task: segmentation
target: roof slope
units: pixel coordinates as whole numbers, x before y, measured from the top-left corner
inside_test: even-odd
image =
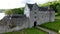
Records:
[[[39,11],[54,11],[52,7],[50,7],[50,10],[49,8],[48,10],[49,6],[39,7],[38,5],[34,4],[27,4],[29,9],[32,10],[33,5],[36,5],[38,7]]]
[[[32,8],[34,4],[27,4],[29,9],[32,10]]]

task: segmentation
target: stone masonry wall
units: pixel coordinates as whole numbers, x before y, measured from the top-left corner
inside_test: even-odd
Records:
[[[26,28],[28,28],[28,18],[25,17],[25,16],[18,18],[11,18],[11,21],[9,17],[10,16],[6,16],[1,20],[0,21],[0,33],[7,32],[15,31],[20,30]],[[10,29],[9,25],[15,25],[15,27],[11,28]]]

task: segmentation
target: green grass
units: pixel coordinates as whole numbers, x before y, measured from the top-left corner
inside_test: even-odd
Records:
[[[39,30],[35,28],[27,28],[29,29],[25,29],[20,31],[13,32],[3,33],[4,34],[48,34],[46,32]]]
[[[55,13],[55,15],[58,15],[58,13]]]
[[[59,29],[60,31],[60,16],[56,16],[55,19],[55,20],[56,21],[47,23],[41,25],[39,26],[52,30],[58,32]]]
[[[54,18],[60,20],[60,16],[57,16]]]

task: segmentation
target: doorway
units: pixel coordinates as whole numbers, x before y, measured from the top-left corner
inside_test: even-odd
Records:
[[[37,21],[34,21],[34,28],[37,24]]]

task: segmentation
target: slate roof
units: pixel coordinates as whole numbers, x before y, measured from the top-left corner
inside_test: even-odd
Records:
[[[34,4],[27,4],[30,9],[31,11]]]
[[[50,11],[54,11],[55,10],[51,7],[50,6]]]
[[[6,16],[7,18],[11,18],[9,17],[14,18],[25,18],[23,17],[27,18],[26,17],[25,15],[18,14],[14,14],[11,16]]]
[[[40,7],[38,6],[39,11],[50,11],[54,11],[52,7],[51,6],[49,10],[48,10],[48,6],[42,7]],[[31,11],[34,4],[27,4],[30,9]]]
[[[49,10],[48,7],[49,6],[44,6],[46,7],[38,7],[39,9],[39,11],[54,11],[52,7],[51,6]]]
[[[39,11],[47,11],[49,9],[46,7],[38,7],[39,9]]]

